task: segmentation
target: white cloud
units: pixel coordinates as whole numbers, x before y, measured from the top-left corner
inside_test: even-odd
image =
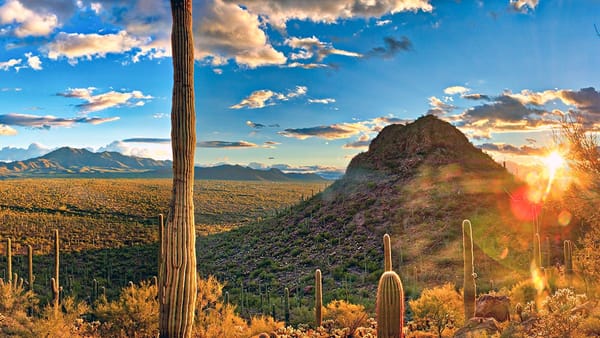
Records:
[[[22,63],[22,59],[11,59],[9,60],[4,62],[0,62],[0,69],[6,71],[10,70],[12,68],[18,69],[17,67]]]
[[[42,63],[39,57],[40,56],[33,56],[33,54],[31,53],[26,53],[25,55],[27,59],[28,66],[35,70],[42,70]]]
[[[27,127],[42,129],[48,129],[52,127],[70,127],[78,123],[82,123],[95,125],[118,120],[119,117],[104,118],[92,117],[62,118],[49,115],[43,116],[23,114],[5,114],[0,116],[0,125],[7,125]],[[8,127],[8,132],[10,133],[12,128]],[[17,134],[16,133],[13,128],[13,134]]]
[[[76,64],[79,59],[83,59],[90,60],[95,57],[105,57],[108,53],[113,53],[117,54],[129,52],[136,48],[140,48],[149,42],[148,38],[142,38],[131,35],[123,30],[115,34],[92,34],[70,33],[60,32],[53,41],[47,44],[44,48],[47,52],[48,59],[56,60],[62,57],[66,57],[71,64]]]
[[[261,29],[262,25],[258,16],[242,8],[236,3],[227,3],[221,0],[201,2],[195,12],[197,17],[195,29],[197,58],[201,59],[212,56],[220,65],[228,59],[234,59],[238,64],[253,68],[268,65],[283,65],[287,60],[284,54],[274,49],[268,40],[266,33]]]
[[[136,90],[129,92],[122,92],[112,91],[96,95],[91,95],[96,88],[91,87],[87,88],[76,88],[68,89],[66,92],[57,94],[64,97],[81,99],[87,101],[87,103],[83,103],[76,106],[84,113],[98,111],[114,107],[127,106],[143,106],[147,100],[153,99],[153,97],[149,95],[145,95],[140,91]]]
[[[0,136],[12,136],[17,134],[17,131],[9,126],[2,124],[0,124]]]
[[[312,37],[302,38],[294,37],[288,38],[283,42],[294,49],[300,49],[300,51],[290,55],[290,58],[294,60],[301,59],[310,59],[314,57],[318,63],[319,62],[329,55],[340,55],[352,57],[362,57],[362,54],[338,49],[333,47],[332,43],[327,43],[320,41],[317,37],[313,36]]]
[[[0,161],[19,161],[37,157],[42,156],[46,154],[52,150],[51,148],[45,146],[38,143],[31,143],[27,148],[23,148],[13,147],[7,146],[0,149]]]
[[[90,9],[96,13],[98,15],[102,11],[103,7],[101,3],[97,2],[94,2],[90,4]]]
[[[535,9],[539,3],[539,0],[510,0],[510,5],[517,10],[522,12],[526,12],[529,10],[535,10]]]
[[[117,140],[105,146],[99,148],[95,151],[100,152],[108,151],[111,152],[118,152],[124,155],[145,158],[151,158],[159,160],[168,160],[172,159],[171,148],[169,144],[133,144]]]
[[[377,25],[375,26],[382,26],[390,24],[392,21],[388,19],[389,20],[377,20],[375,24]]]
[[[0,24],[7,25],[14,25],[13,32],[17,37],[38,36],[46,36],[53,32],[55,28],[60,26],[57,14],[46,12],[36,12],[24,6],[21,1],[15,0],[8,0],[0,8]]]
[[[244,2],[244,5],[250,12],[260,14],[272,25],[281,30],[285,29],[287,21],[294,19],[318,22],[334,23],[341,19],[381,17],[386,14],[392,14],[407,11],[421,11],[430,12],[433,8],[427,0],[370,0],[366,1],[346,0],[310,1],[286,0],[275,1],[269,0],[251,0]],[[234,0],[224,0],[229,3],[236,4],[240,1]]]
[[[308,102],[311,103],[328,104],[337,102],[336,101],[336,100],[332,98],[324,98],[322,99],[308,99]]]
[[[462,86],[451,86],[444,89],[444,93],[449,95],[464,94],[471,90],[470,89],[466,87]]]
[[[280,101],[284,101],[306,95],[307,91],[307,87],[303,86],[296,86],[294,90],[291,90],[286,94],[275,92],[271,90],[258,90],[251,93],[248,97],[244,98],[241,102],[234,105],[230,106],[231,109],[237,109],[248,108],[250,109],[263,108],[267,106],[273,105]]]

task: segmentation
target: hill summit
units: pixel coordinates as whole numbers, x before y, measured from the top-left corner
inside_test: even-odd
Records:
[[[470,143],[466,136],[448,122],[443,121],[432,115],[426,115],[407,125],[395,124],[386,126],[370,144],[368,152],[362,153],[354,157],[348,166],[346,174],[350,177],[361,174],[377,172],[381,173],[411,175],[415,169],[422,165],[441,166],[455,163],[459,164],[465,169],[474,171],[501,170],[502,168],[487,155]]]

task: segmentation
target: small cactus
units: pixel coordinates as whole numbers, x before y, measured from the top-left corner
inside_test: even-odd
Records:
[[[290,312],[289,293],[289,289],[286,287],[284,291],[285,295],[284,296],[284,316],[285,324],[289,326]]]
[[[322,279],[321,270],[317,269],[315,272],[315,326],[319,328],[322,324]]]
[[[51,278],[51,283],[53,296],[53,300],[54,312],[58,312],[59,308],[59,304],[60,290],[61,289],[59,279],[59,265],[60,261],[59,257],[60,253],[59,238],[59,234],[58,229],[55,229],[54,237],[55,251],[55,277]]]
[[[564,243],[564,257],[565,271],[568,275],[572,275],[573,273],[572,252],[573,245],[571,241],[569,240],[565,240]]]
[[[385,234],[383,237],[384,247],[384,271],[392,271],[392,265],[391,244],[391,240],[389,235]]]
[[[399,276],[393,271],[387,271],[382,274],[379,283],[377,293],[377,301],[376,305],[377,311],[377,338],[402,338],[402,333],[404,310],[404,295],[402,283]]]
[[[463,242],[463,252],[464,266],[463,287],[464,315],[466,321],[474,316],[475,312],[476,282],[475,280],[477,276],[474,270],[473,242],[472,237],[472,227],[469,220],[465,220],[462,222]]]

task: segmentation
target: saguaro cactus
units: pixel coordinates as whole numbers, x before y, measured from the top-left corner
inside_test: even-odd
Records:
[[[533,251],[535,268],[539,270],[542,266],[541,249],[540,236],[537,232],[534,236]]]
[[[377,295],[377,338],[398,338],[402,337],[402,331],[404,311],[404,295],[402,283],[398,275],[393,271],[387,271],[382,274],[379,281]]]
[[[322,325],[322,277],[320,269],[315,270],[315,326],[318,327]]]
[[[55,229],[54,235],[55,254],[54,261],[55,271],[54,276],[51,280],[52,291],[53,295],[53,300],[54,312],[58,312],[59,308],[60,286],[59,272],[60,256],[60,250],[59,233],[58,229]]]
[[[568,285],[571,286],[572,282],[573,271],[572,252],[573,245],[571,241],[569,240],[565,240],[563,249],[564,253],[564,257],[565,271],[567,279]]]
[[[290,314],[289,295],[289,289],[286,287],[284,291],[284,316],[285,324],[288,325],[289,325]]]
[[[464,274],[463,279],[463,289],[464,311],[465,321],[474,316],[475,310],[476,284],[475,280],[477,276],[474,270],[473,242],[472,237],[472,228],[470,220],[465,220],[462,222],[463,244]]]
[[[12,272],[12,246],[11,239],[7,237],[6,242],[6,246],[7,266],[7,279],[9,284],[12,284],[13,277]]]
[[[384,271],[392,271],[392,266],[391,245],[391,240],[389,235],[385,234],[383,237],[384,249]]]
[[[35,276],[34,278],[33,271],[33,249],[31,245],[28,245],[28,278],[29,290],[33,291],[33,287]]]
[[[194,49],[192,23],[192,0],[171,0],[172,25],[171,40],[174,83],[173,84],[171,120],[171,138],[173,157],[173,186],[169,212],[161,244],[161,259],[159,277],[159,334],[161,338],[170,337],[191,337],[197,293],[196,250],[193,194],[194,182],[194,156],[196,148],[196,131],[194,85]]]

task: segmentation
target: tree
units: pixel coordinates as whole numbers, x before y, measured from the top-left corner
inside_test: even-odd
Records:
[[[159,281],[159,325],[160,337],[191,337],[194,318],[197,288],[193,192],[194,176],[194,154],[196,146],[194,82],[194,56],[192,22],[192,0],[171,0],[171,9],[173,22],[171,37],[174,78],[172,98],[171,123],[171,137],[173,157],[173,182],[171,203],[166,226],[161,235]]]
[[[427,323],[434,328],[439,337],[442,337],[442,332],[451,325],[461,324],[463,321],[463,303],[460,295],[456,292],[451,284],[448,283],[440,287],[435,287],[431,289],[424,289],[421,295],[418,299],[409,301],[409,304],[413,312],[415,321],[422,325]]]

